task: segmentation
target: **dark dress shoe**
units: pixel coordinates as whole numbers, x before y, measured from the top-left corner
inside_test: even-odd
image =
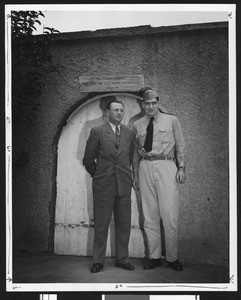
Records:
[[[96,264],[93,264],[90,271],[92,272],[90,273],[97,273],[101,271],[102,268],[103,270],[103,265],[99,263],[94,263]]]
[[[123,264],[116,263],[116,267],[123,268],[125,270],[129,270],[130,271],[135,269],[134,266],[129,263]]]
[[[143,268],[146,270],[152,269],[157,267],[160,266],[161,266],[161,258],[157,259],[148,259],[148,261],[144,264]]]
[[[169,268],[170,266],[173,270],[178,271],[182,271],[183,269],[182,265],[181,264],[178,260],[173,261],[175,262],[168,262]]]

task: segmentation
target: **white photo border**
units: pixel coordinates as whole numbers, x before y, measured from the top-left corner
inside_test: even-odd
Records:
[[[121,4],[79,5],[36,5],[22,4],[20,5],[5,5],[5,59],[6,63],[5,72],[6,79],[5,88],[5,115],[6,137],[5,157],[6,161],[6,290],[15,292],[19,291],[24,292],[77,291],[96,291],[100,292],[111,291],[119,292],[130,291],[138,292],[147,291],[213,291],[237,291],[237,280],[238,276],[237,263],[237,172],[236,149],[236,47],[236,4],[155,4],[125,5]],[[97,10],[101,11],[126,10],[141,10],[152,11],[155,5],[155,10],[168,11],[191,11],[195,12],[202,11],[226,11],[229,17],[229,119],[229,163],[230,169],[229,174],[230,200],[230,232],[230,259],[229,274],[230,282],[226,284],[134,284],[119,283],[109,284],[98,284],[94,283],[84,284],[57,284],[48,283],[42,284],[13,283],[12,256],[13,252],[12,233],[12,139],[12,118],[11,95],[11,24],[8,16],[12,10],[73,10],[79,9],[82,10]]]

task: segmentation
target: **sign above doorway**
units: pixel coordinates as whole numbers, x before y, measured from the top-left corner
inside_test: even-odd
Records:
[[[144,85],[144,76],[142,75],[100,75],[96,76],[79,76],[80,91],[83,92],[92,92],[113,91],[139,91]]]

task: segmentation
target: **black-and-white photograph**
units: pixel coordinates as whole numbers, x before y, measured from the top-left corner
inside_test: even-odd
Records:
[[[116,291],[237,291],[236,130],[236,107],[235,4],[167,4],[34,5],[5,5],[6,79],[6,175],[7,181],[6,208],[7,256],[7,290],[16,292],[29,291]]]

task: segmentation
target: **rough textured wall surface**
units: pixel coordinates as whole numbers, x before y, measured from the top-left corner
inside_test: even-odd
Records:
[[[13,237],[15,249],[42,252],[50,250],[53,232],[54,201],[56,157],[56,138],[64,120],[73,107],[87,95],[79,92],[78,76],[107,75],[132,75],[144,74],[145,85],[150,85],[157,89],[163,106],[178,117],[182,125],[188,149],[187,182],[181,186],[179,240],[179,258],[185,262],[198,262],[220,264],[228,264],[229,254],[229,206],[228,123],[228,35],[227,26],[214,26],[208,29],[201,25],[191,30],[180,30],[160,32],[155,28],[155,34],[134,34],[135,30],[130,34],[107,36],[71,40],[71,33],[66,41],[56,42],[53,51],[56,60],[61,66],[60,74],[46,75],[46,84],[40,100],[42,104],[38,118],[30,128],[18,129],[22,139],[21,145],[14,145],[15,149],[24,149],[32,153],[29,163],[14,174],[13,201]]]

